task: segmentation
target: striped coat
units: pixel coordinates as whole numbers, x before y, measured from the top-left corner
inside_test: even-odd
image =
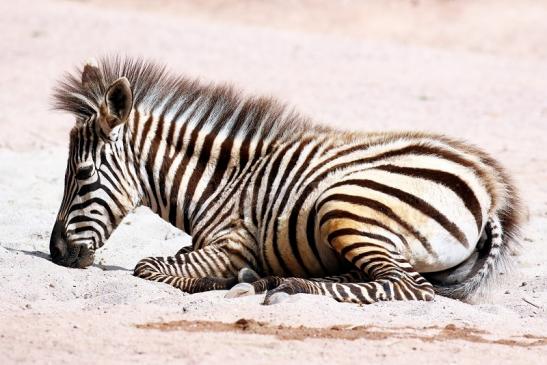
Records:
[[[270,99],[242,97],[230,88],[207,85],[169,75],[162,67],[136,60],[106,59],[99,66],[87,65],[76,75],[68,76],[55,92],[56,107],[73,113],[77,121],[72,132],[63,201],[53,230],[50,247],[53,260],[61,265],[83,267],[92,263],[94,251],[101,247],[126,214],[142,204],[192,236],[192,245],[169,257],[145,258],[136,265],[135,275],[146,279],[165,282],[188,292],[229,288],[228,297],[267,292],[265,303],[276,303],[292,293],[324,294],[340,301],[371,303],[379,300],[432,299],[434,291],[463,300],[479,290],[500,270],[513,250],[521,211],[514,188],[504,170],[491,158],[475,147],[441,136],[422,133],[349,133],[312,125],[305,118]]]

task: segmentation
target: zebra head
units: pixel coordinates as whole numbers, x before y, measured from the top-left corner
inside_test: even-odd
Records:
[[[77,121],[70,134],[70,146],[65,178],[64,195],[50,239],[50,252],[53,262],[65,266],[82,268],[93,264],[95,250],[101,247],[126,214],[135,208],[140,200],[140,190],[137,184],[136,171],[130,150],[127,146],[126,139],[129,132],[126,123],[130,117],[133,106],[133,97],[129,81],[123,77],[106,85],[93,113],[89,113],[84,117],[76,111]],[[92,87],[85,82],[104,81],[97,67],[86,65],[82,74],[82,88]],[[68,101],[75,96],[68,93],[64,96]],[[83,92],[76,97],[82,98]]]

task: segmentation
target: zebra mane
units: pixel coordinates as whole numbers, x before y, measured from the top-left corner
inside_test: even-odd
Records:
[[[269,136],[290,135],[300,131],[323,130],[328,128],[311,125],[307,120],[292,109],[271,98],[261,97],[242,97],[233,87],[225,85],[205,84],[196,79],[192,80],[185,77],[173,75],[167,71],[165,66],[140,59],[113,57],[105,57],[100,60],[96,66],[98,70],[91,78],[82,82],[83,67],[78,68],[74,73],[67,73],[54,89],[53,100],[54,109],[70,112],[80,120],[85,120],[98,113],[108,87],[117,79],[124,76],[129,80],[133,94],[134,108],[157,111],[165,115],[177,115],[189,106],[183,100],[189,97],[200,97],[210,101],[217,112],[224,113],[237,110],[240,106],[250,116],[239,122],[238,127],[248,130],[253,134],[259,133]],[[222,130],[224,121],[206,121],[204,126],[210,130]]]

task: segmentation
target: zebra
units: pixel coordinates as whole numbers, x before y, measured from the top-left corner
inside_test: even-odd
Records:
[[[169,257],[148,257],[137,262],[133,275],[148,280],[166,283],[189,293],[227,289],[227,298],[266,293],[263,304],[274,304],[296,293],[323,295],[341,302],[366,304],[390,300],[433,300],[435,293],[465,301],[479,294],[509,265],[516,251],[522,211],[516,188],[502,166],[479,148],[445,136],[418,132],[345,132],[317,124],[273,98],[243,95],[231,87],[174,75],[163,66],[142,59],[108,57],[67,74],[54,91],[54,108],[71,113],[77,119],[71,132],[63,198],[50,239],[51,261],[64,266],[83,268],[93,264],[95,250],[101,248],[123,218],[138,206],[145,206],[192,237],[192,244]]]

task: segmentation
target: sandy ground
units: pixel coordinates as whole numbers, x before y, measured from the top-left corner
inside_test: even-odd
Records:
[[[324,1],[308,13],[309,1],[269,2],[237,1],[231,8],[214,1],[178,3],[164,0],[155,9],[141,1],[131,5],[123,1],[114,5],[101,1],[26,1],[0,3],[0,276],[0,359],[1,363],[163,363],[284,364],[316,362],[348,364],[365,361],[372,363],[510,363],[541,364],[547,355],[547,251],[544,246],[547,229],[547,58],[546,2],[521,1],[518,9],[506,1],[453,2],[386,2],[384,13],[377,3],[368,10],[357,2],[345,1],[343,7],[334,9]],[[165,62],[174,70],[206,79],[234,82],[247,92],[276,95],[319,121],[342,128],[366,130],[414,129],[446,133],[480,145],[500,160],[515,175],[530,214],[516,271],[505,276],[490,298],[472,305],[440,297],[433,302],[382,303],[366,306],[340,304],[326,298],[298,295],[285,304],[260,306],[261,296],[226,300],[223,291],[186,295],[168,286],[133,278],[130,271],[140,258],[151,255],[171,254],[190,239],[141,208],[128,217],[97,256],[95,266],[82,271],[53,266],[48,257],[49,234],[60,202],[71,117],[49,110],[50,89],[63,72],[88,58],[110,53],[138,55]]]

